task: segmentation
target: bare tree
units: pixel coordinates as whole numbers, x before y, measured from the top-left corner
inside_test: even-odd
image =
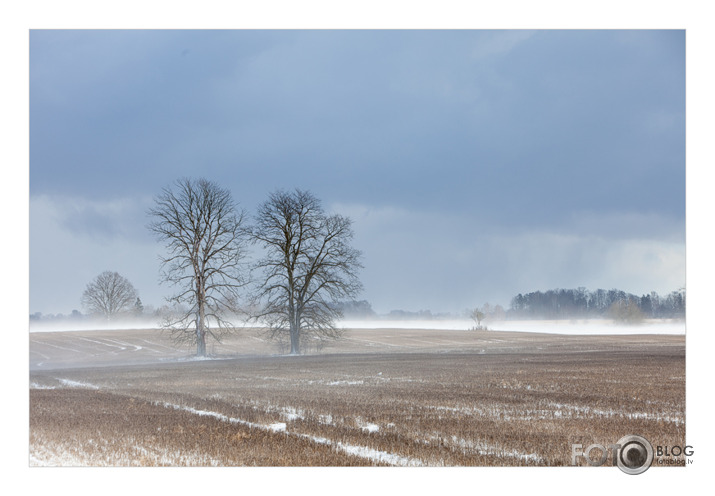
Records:
[[[168,300],[176,310],[168,317],[163,325],[172,331],[172,336],[177,343],[195,344],[197,356],[206,356],[206,335],[220,341],[222,334],[231,330],[232,325],[227,319],[237,311],[239,291],[245,282],[242,276],[245,232],[242,227],[244,212],[238,210],[228,191],[205,179],[182,179],[175,182],[174,188],[164,188],[161,194],[155,198],[155,206],[147,212],[154,220],[147,226],[167,247],[167,255],[161,258],[163,281],[178,288],[177,293]]]
[[[475,330],[483,330],[481,322],[485,317],[485,312],[477,308],[471,309],[469,313],[470,318],[476,323],[476,327],[472,328]]]
[[[361,286],[356,272],[361,267],[359,251],[351,247],[353,233],[350,218],[338,215],[325,215],[319,200],[308,191],[296,190],[292,192],[279,191],[272,194],[259,208],[252,234],[254,240],[267,250],[267,255],[255,265],[264,275],[255,294],[259,310],[256,317],[268,325],[273,338],[290,338],[290,354],[300,354],[301,339],[310,336],[321,340],[340,337],[341,332],[334,323],[342,316],[336,302],[341,298],[351,298],[359,293]]]
[[[92,281],[87,286],[82,296],[81,301],[82,305],[87,313],[101,315],[109,322],[119,315],[130,312],[137,298],[137,292],[131,283],[125,278],[116,272],[106,271],[100,274]]]

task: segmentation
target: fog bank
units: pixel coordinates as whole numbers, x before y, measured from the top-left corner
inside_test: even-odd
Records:
[[[135,329],[151,329],[160,328],[160,322],[156,319],[134,319],[121,321],[107,322],[100,322],[90,319],[72,320],[74,319],[54,320],[44,321],[36,321],[30,320],[29,327],[29,332],[56,332],[105,330],[118,330],[116,331]]]
[[[532,332],[572,335],[643,334],[666,334],[685,335],[686,324],[683,320],[655,319],[645,320],[642,324],[632,325],[618,324],[611,320],[603,319],[591,319],[589,320],[520,320],[486,321],[482,324],[492,331]],[[346,320],[339,322],[342,327],[354,329],[429,329],[452,330],[471,330],[474,326],[474,322],[466,319],[432,320],[375,320]]]
[[[636,325],[617,324],[607,319],[591,319],[589,320],[519,320],[483,321],[488,330],[495,331],[530,332],[571,335],[646,334],[663,334],[684,335],[686,330],[685,321],[672,319],[650,319]],[[470,330],[474,327],[474,322],[467,319],[426,319],[422,320],[412,319],[399,320],[379,319],[350,320],[348,319],[337,322],[338,327],[349,329],[395,329]],[[108,323],[94,321],[38,322],[29,322],[29,332],[60,332],[106,330],[157,329],[161,327],[159,321],[148,319],[133,319],[128,321]],[[243,322],[236,322],[234,327],[255,327]]]

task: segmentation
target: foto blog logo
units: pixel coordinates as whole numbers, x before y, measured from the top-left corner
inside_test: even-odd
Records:
[[[578,465],[578,460],[581,456],[586,459],[587,463],[592,466],[601,466],[607,463],[610,455],[612,465],[617,466],[626,474],[635,475],[645,472],[652,464],[654,457],[654,451],[650,442],[641,436],[633,435],[628,435],[621,438],[617,443],[606,446],[599,444],[592,444],[584,449],[583,444],[572,444],[572,465]]]

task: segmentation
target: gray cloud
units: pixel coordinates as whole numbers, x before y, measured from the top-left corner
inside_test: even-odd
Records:
[[[96,242],[109,243],[119,239],[144,241],[148,238],[148,234],[144,228],[145,222],[145,213],[151,202],[151,197],[134,197],[105,199],[101,200],[81,197],[39,195],[31,197],[30,208],[31,225],[45,221],[51,221],[60,229],[71,235],[86,239],[90,239]]]
[[[469,297],[483,299],[534,289],[525,274],[534,274],[534,284],[623,285],[626,290],[684,279],[685,159],[685,59],[683,31],[81,31],[36,31],[30,35],[30,197],[66,198],[55,213],[53,229],[69,243],[101,244],[106,255],[122,259],[111,244],[138,243],[140,251],[149,246],[141,204],[179,176],[205,176],[230,188],[242,206],[251,211],[273,189],[300,187],[312,190],[328,204],[358,205],[377,218],[356,210],[356,224],[366,256],[366,298],[375,300],[401,294],[400,306],[408,306],[411,288],[417,305],[449,306],[459,298],[444,288],[455,287],[455,295],[467,294],[473,281],[489,281]],[[631,259],[651,257],[662,261],[621,278]],[[31,266],[43,266],[54,256],[38,244],[31,246]],[[399,258],[397,246],[420,244],[421,260]],[[50,284],[38,276],[33,279],[32,298]],[[658,247],[650,256],[646,246]]]
[[[514,229],[502,226],[495,230],[488,222],[458,214],[445,214],[388,207],[383,208],[355,205],[335,205],[333,209],[355,219],[356,245],[364,248],[366,261],[364,275],[366,290],[374,299],[378,310],[384,312],[398,308],[443,310],[455,312],[487,302],[498,303],[508,307],[511,298],[518,293],[542,289],[587,287],[591,289],[625,288],[634,293],[647,293],[654,290],[664,294],[685,285],[685,244],[672,233],[679,231],[679,226],[661,236],[635,231],[625,234],[607,218],[591,221],[592,229],[577,231],[568,230]]]

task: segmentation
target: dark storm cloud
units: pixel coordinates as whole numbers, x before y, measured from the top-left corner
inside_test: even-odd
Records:
[[[108,202],[150,197],[179,176],[204,176],[229,187],[238,201],[250,211],[274,188],[310,188],[328,204],[424,215],[467,234],[450,236],[442,229],[440,249],[428,243],[403,259],[414,266],[444,249],[453,257],[435,268],[434,285],[444,284],[438,273],[461,273],[460,250],[471,260],[468,250],[509,265],[514,274],[528,272],[515,251],[487,249],[487,240],[520,239],[534,250],[528,258],[537,265],[552,253],[563,253],[562,263],[554,263],[555,282],[586,270],[579,256],[548,245],[570,237],[608,239],[632,255],[624,243],[684,243],[685,207],[685,40],[684,31],[41,31],[30,32],[30,195],[75,197],[96,202],[64,221],[66,230],[116,236],[118,226],[103,221]],[[430,224],[412,219],[389,230],[377,229],[386,244],[430,235]],[[392,261],[370,255],[375,286]],[[359,240],[365,253],[376,253],[378,242],[368,236]],[[502,284],[510,290],[525,282],[515,275]],[[143,226],[146,221],[139,209],[128,223]],[[541,242],[526,243],[520,236],[527,232]],[[461,291],[471,283],[456,276]]]
[[[168,177],[200,170],[240,184],[241,179],[292,184],[300,182],[341,189],[336,196],[413,206],[426,204],[436,208],[470,208],[476,198],[499,205],[499,215],[513,221],[552,222],[573,208],[641,209],[643,204],[681,214],[684,208],[684,36],[682,32],[634,33],[598,31],[526,32],[425,31],[156,32],[38,32],[32,32],[32,86],[33,190],[40,192],[50,184],[71,191],[115,192],[144,182],[149,191]]]

